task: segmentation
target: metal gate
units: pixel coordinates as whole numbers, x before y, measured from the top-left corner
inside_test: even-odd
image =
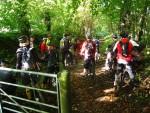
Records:
[[[59,88],[57,74],[52,74],[37,72],[30,71],[26,71],[14,69],[0,67],[0,71],[6,72],[10,76],[12,76],[14,77],[16,81],[14,82],[8,82],[9,80],[9,76],[8,78],[8,79],[3,79],[3,80],[0,78],[0,113],[44,113],[60,113],[60,106]],[[45,78],[49,79],[52,81],[53,85],[51,84],[45,88],[46,87],[40,85],[43,84],[43,80],[45,80]],[[22,83],[22,79],[19,78],[25,78],[21,76],[24,75],[26,75],[24,76],[31,79],[29,81],[23,80],[23,81],[27,82],[31,82],[26,84]],[[33,83],[32,84],[34,76],[38,81],[35,83],[37,84]],[[35,93],[37,95],[37,99],[35,95]],[[0,77],[2,76],[4,76],[5,75],[0,75]],[[31,97],[31,99],[27,98],[30,97]],[[9,91],[8,89],[9,87]]]

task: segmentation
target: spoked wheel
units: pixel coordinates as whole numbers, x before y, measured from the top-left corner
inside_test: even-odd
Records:
[[[123,81],[122,83],[123,78],[122,80],[123,73],[120,73],[118,76],[117,86],[116,84],[114,91],[115,96],[118,96],[120,92],[123,85]]]
[[[125,73],[120,73],[119,76],[118,84],[115,86],[115,95],[117,96],[122,92],[120,91],[124,91],[122,90],[127,86],[129,86],[130,82],[130,78],[128,72],[123,72]]]
[[[123,80],[124,84],[125,84],[129,85],[130,81],[130,78],[128,73],[126,71],[123,75]]]

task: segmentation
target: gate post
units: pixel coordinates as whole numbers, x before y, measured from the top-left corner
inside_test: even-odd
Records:
[[[59,86],[60,98],[60,113],[71,113],[71,98],[70,85],[70,81],[69,72],[66,70],[64,70],[59,74],[58,79]]]

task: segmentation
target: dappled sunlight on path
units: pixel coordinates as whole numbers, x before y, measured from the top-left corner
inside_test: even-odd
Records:
[[[112,88],[113,84],[111,83],[113,83],[112,79],[111,79],[107,77],[109,76],[105,75],[105,71],[103,67],[103,64],[100,64],[96,65],[96,79],[93,84],[93,79],[89,79],[89,76],[84,76],[80,74],[83,70],[83,66],[81,64],[76,66],[75,65],[75,69],[74,67],[72,71],[71,69],[72,88],[72,107],[73,113],[100,113],[102,112],[100,111],[105,109],[100,109],[100,107],[106,104],[106,107],[110,108],[109,107],[106,103],[109,102],[111,103],[117,100],[118,98],[113,96],[113,88]],[[104,113],[108,113],[108,111],[106,110],[107,112]],[[110,87],[111,89],[109,89]]]
[[[96,74],[95,81],[88,76],[84,76],[79,73],[82,73],[83,71],[83,65],[81,64],[76,65],[72,67],[71,72],[71,81],[72,99],[72,113],[134,113],[141,113],[140,109],[139,111],[139,106],[135,106],[135,104],[136,102],[132,104],[132,99],[134,99],[130,93],[127,89],[126,93],[121,96],[117,97],[114,96],[113,78],[108,75],[105,71],[104,65],[104,61],[99,61],[101,62],[96,65]]]

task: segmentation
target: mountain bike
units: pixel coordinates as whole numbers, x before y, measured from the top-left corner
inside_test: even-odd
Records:
[[[119,93],[123,87],[128,86],[130,85],[131,81],[128,73],[126,68],[124,64],[119,64],[119,67],[118,65],[117,70],[119,70],[117,76],[118,74],[118,78],[117,85],[115,87],[115,95],[119,95]]]

